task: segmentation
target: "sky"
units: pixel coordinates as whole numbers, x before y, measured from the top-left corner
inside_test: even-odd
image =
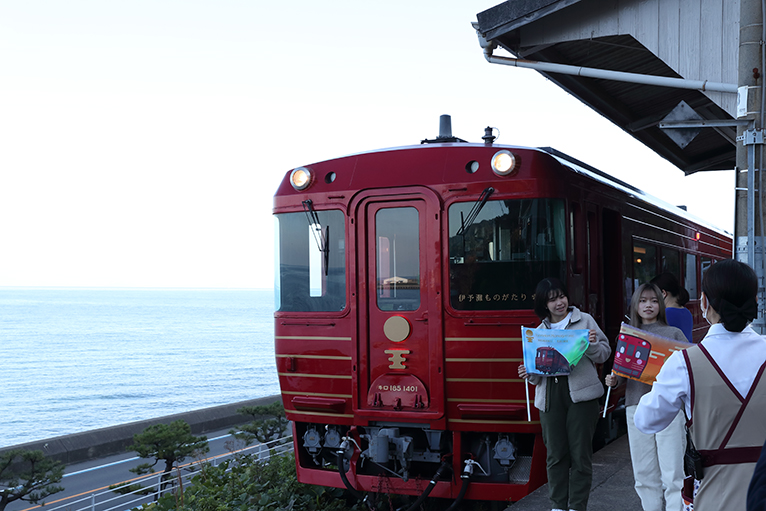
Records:
[[[284,174],[298,166],[368,150],[413,144],[438,135],[440,114],[452,115],[453,135],[478,143],[486,126],[499,128],[498,144],[554,147],[672,204],[686,204],[692,214],[733,233],[734,171],[695,174],[688,176],[534,71],[487,64],[471,24],[479,13],[501,2],[472,0],[362,1],[162,0],[3,0],[0,4],[0,286],[113,287],[268,288],[273,286],[274,222],[271,211],[273,195]]]

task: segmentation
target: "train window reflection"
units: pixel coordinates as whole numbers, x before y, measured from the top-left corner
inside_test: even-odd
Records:
[[[640,285],[649,282],[657,273],[657,247],[646,243],[634,241],[633,250],[633,268],[634,290]]]
[[[345,216],[340,210],[316,211],[318,223],[309,223],[305,212],[287,213],[275,215],[276,221],[277,250],[275,283],[276,309],[283,312],[316,311],[341,311],[346,305],[345,244]]]
[[[683,284],[689,294],[690,300],[695,300],[699,298],[697,280],[697,256],[693,254],[686,254],[685,269],[685,276]]]
[[[675,277],[680,277],[680,252],[669,248],[662,248],[661,253],[661,269],[660,273],[665,272],[672,273]]]
[[[703,278],[705,273],[715,261],[708,257],[702,257],[700,258],[701,266],[700,277]]]
[[[417,310],[420,305],[419,238],[419,217],[418,210],[412,207],[386,208],[378,210],[375,217],[377,274],[376,279],[378,307],[382,310],[397,310],[410,311]]]
[[[555,199],[525,199],[521,200],[489,200],[471,225],[466,225],[465,221],[474,203],[464,202],[453,204],[449,209],[450,299],[453,308],[459,310],[491,310],[532,309],[535,285],[544,277],[564,278],[566,255],[566,219],[564,201]]]

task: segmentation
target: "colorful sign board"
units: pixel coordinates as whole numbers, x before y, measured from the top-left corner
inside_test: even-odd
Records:
[[[614,358],[613,373],[628,378],[646,383],[653,384],[663,364],[672,353],[686,348],[693,345],[691,343],[674,340],[659,336],[623,323],[620,330]]]
[[[538,329],[526,327],[521,327],[524,363],[527,373],[548,376],[568,375],[581,358],[588,347],[589,330],[568,330]]]

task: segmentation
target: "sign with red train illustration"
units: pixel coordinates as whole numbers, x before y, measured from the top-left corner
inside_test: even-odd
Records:
[[[556,330],[521,327],[523,349],[524,365],[528,373],[549,376],[568,375],[572,369],[579,361],[588,347],[588,330]]]
[[[686,348],[692,345],[691,343],[674,340],[655,335],[623,323],[621,327],[615,352],[613,370],[615,374],[652,385],[663,364],[672,353]]]

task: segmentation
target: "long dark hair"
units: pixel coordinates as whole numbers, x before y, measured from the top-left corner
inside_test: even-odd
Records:
[[[654,284],[664,291],[676,298],[679,305],[683,307],[689,300],[689,293],[685,288],[681,286],[678,280],[674,274],[669,272],[665,272],[651,279],[650,283]]]
[[[666,318],[665,305],[660,288],[652,282],[643,284],[636,289],[632,296],[630,306],[630,325],[640,329],[643,323],[643,321],[638,312],[638,307],[641,294],[645,291],[652,291],[655,295],[658,301],[659,307],[659,312],[657,317],[657,321],[662,324],[667,324]]]
[[[702,289],[711,307],[720,315],[723,326],[730,332],[741,332],[747,324],[757,317],[757,301],[756,297],[758,285],[757,276],[751,267],[739,261],[728,259],[716,263],[706,270],[702,282]]]
[[[568,298],[568,293],[566,288],[562,282],[555,278],[545,278],[538,283],[535,293],[534,306],[534,311],[538,317],[542,320],[550,316],[550,312],[547,307],[547,305],[549,298],[561,295]]]

